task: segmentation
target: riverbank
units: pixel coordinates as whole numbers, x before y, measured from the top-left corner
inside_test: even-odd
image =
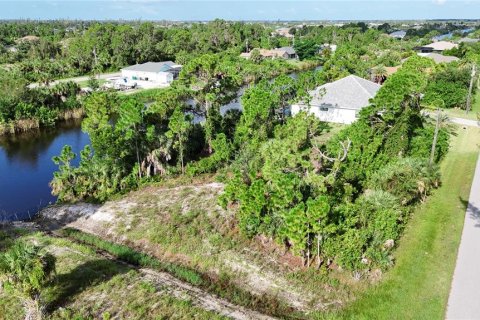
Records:
[[[0,123],[0,136],[5,135],[13,135],[27,132],[40,129],[43,127],[53,127],[51,126],[46,126],[41,123],[40,119],[37,118],[33,119],[23,119],[11,121],[7,123]],[[53,125],[59,124],[60,122],[70,120],[81,119],[85,116],[85,112],[83,108],[74,108],[76,109],[62,110],[58,110],[56,116],[54,121],[53,119]]]
[[[89,136],[81,130],[81,119],[71,119],[57,123],[54,127],[45,127],[11,135],[0,135],[0,220],[21,220],[30,218],[47,205],[56,201],[56,197],[51,194],[49,183],[53,179],[53,174],[59,167],[52,162],[52,157],[59,155],[64,145],[70,145],[74,153],[78,154],[86,145],[90,143]],[[78,165],[78,159],[74,159],[72,165]]]

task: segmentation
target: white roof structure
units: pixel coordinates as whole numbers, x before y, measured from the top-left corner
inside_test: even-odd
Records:
[[[436,63],[449,63],[455,61],[459,61],[460,59],[456,57],[452,56],[448,56],[442,55],[438,53],[418,53],[419,56],[425,57],[433,59]]]
[[[124,68],[123,67],[122,71],[127,71],[148,72],[156,73],[161,72],[167,72],[172,69],[182,66],[178,65],[171,61],[166,61],[164,62],[147,62],[142,64],[138,64]]]
[[[369,105],[369,100],[375,96],[381,85],[354,75],[351,75],[334,82],[323,85],[309,92],[309,93],[312,98],[309,104],[311,106],[316,106],[332,108],[344,109],[359,110],[368,105]]]
[[[439,42],[434,42],[430,44],[424,46],[422,47],[427,47],[431,48],[435,51],[439,51],[450,50],[458,47],[458,44],[446,41],[437,41]]]
[[[406,36],[407,32],[403,30],[397,30],[399,31],[395,31],[389,34],[389,36],[395,38],[402,39]]]

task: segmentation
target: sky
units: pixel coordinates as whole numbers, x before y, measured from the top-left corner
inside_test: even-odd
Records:
[[[76,0],[0,0],[0,19],[45,19],[126,20],[211,20],[217,18],[229,20],[367,20],[448,19],[480,19],[480,0],[366,0],[331,0],[325,1],[313,0],[309,1],[275,0],[262,1],[246,0],[242,1],[228,0],[204,1],[198,0]]]

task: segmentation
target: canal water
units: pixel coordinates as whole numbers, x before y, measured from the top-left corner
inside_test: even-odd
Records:
[[[81,131],[81,121],[69,121],[59,125],[55,128],[45,129],[12,136],[0,136],[0,220],[23,220],[35,215],[39,210],[57,199],[51,194],[49,183],[58,167],[52,162],[52,157],[59,155],[64,145],[71,145],[74,152],[78,154],[89,141],[89,136]]]

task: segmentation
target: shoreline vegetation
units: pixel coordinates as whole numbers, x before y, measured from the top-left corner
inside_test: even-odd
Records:
[[[3,123],[0,122],[0,135],[12,135],[38,129],[45,126],[52,126],[57,122],[73,119],[82,119],[85,115],[85,110],[83,106],[65,110],[53,110],[53,114],[50,115],[48,120],[43,122],[49,122],[46,124],[42,123],[42,119],[38,117],[17,119],[8,121]],[[308,61],[286,61],[283,69],[272,70],[267,76],[266,79],[272,79],[286,73],[298,73],[311,71],[320,65],[319,61],[314,60]],[[158,92],[163,90],[166,88],[162,88],[158,89],[152,89],[138,90],[129,96],[132,97],[137,97],[143,101],[150,97],[153,101]],[[247,86],[258,81],[258,74],[246,74],[243,79],[242,85]],[[70,81],[71,82],[63,82],[67,84],[69,83],[80,88],[80,84]],[[38,87],[45,89],[52,88],[54,87]],[[121,97],[123,93],[115,93]],[[63,83],[60,83],[55,86],[61,85]]]
[[[19,120],[14,120],[7,123],[0,124],[0,136],[5,135],[12,135],[26,133],[30,131],[34,131],[46,127],[42,126],[39,119],[21,119]],[[51,126],[57,125],[61,122],[71,120],[82,119],[85,115],[85,111],[83,107],[73,109],[60,111],[59,110],[56,119]]]

